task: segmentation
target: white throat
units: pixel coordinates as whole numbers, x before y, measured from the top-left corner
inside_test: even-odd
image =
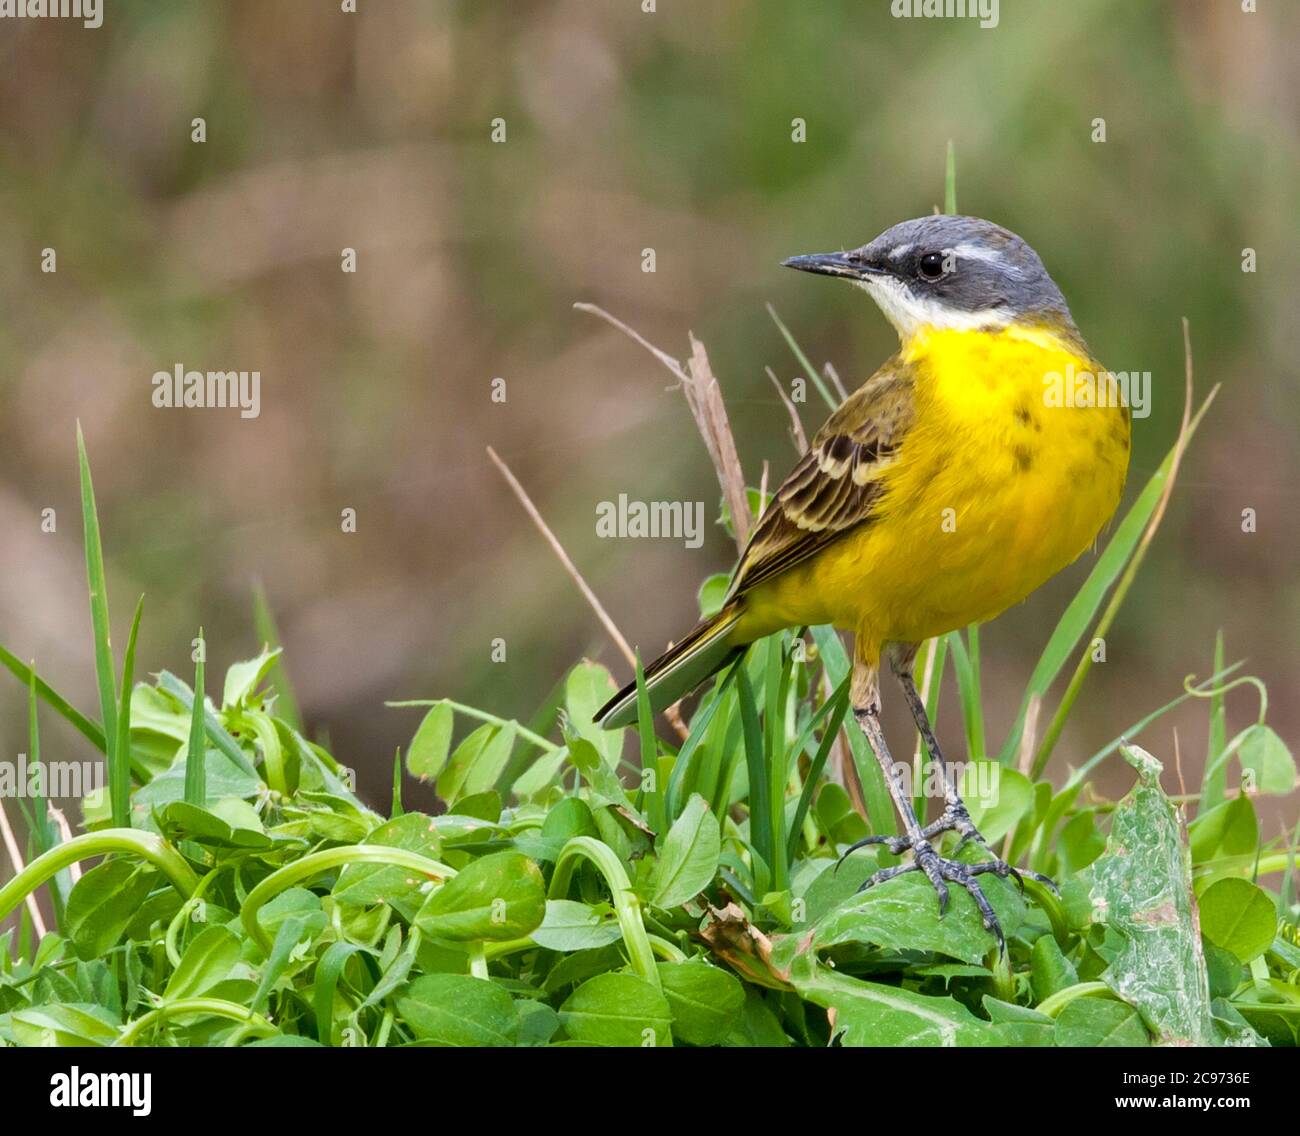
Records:
[[[897,332],[901,341],[905,342],[914,336],[920,328],[927,326],[942,330],[970,330],[989,327],[1006,327],[1010,322],[1010,316],[1002,309],[988,309],[977,311],[966,311],[950,308],[926,297],[917,297],[900,281],[894,277],[881,275],[868,277],[855,282],[868,293]]]

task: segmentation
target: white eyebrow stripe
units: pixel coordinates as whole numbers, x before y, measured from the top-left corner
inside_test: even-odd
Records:
[[[1002,260],[1001,253],[984,247],[967,243],[964,243],[953,247],[949,251],[961,257],[988,262],[997,262]]]
[[[1012,276],[1023,279],[1025,273],[1022,267],[1005,259],[1001,251],[967,243],[962,243],[949,251],[961,257],[992,263],[997,263],[1003,271]]]
[[[894,247],[889,254],[891,258],[897,258],[903,256],[915,246],[912,242],[907,242]]]

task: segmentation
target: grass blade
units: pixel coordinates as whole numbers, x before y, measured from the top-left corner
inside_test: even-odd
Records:
[[[839,404],[825,384],[823,379],[777,313],[772,305],[768,304],[766,308],[800,366],[805,369],[811,381],[831,410],[836,410]]]
[[[1210,718],[1207,759],[1203,777],[1199,810],[1203,812],[1222,802],[1226,798],[1227,763],[1219,759],[1227,745],[1226,728],[1225,691],[1220,687],[1215,689],[1210,702]],[[1222,629],[1216,635],[1213,670],[1217,673],[1223,669],[1224,653],[1224,641]]]
[[[659,782],[660,774],[652,711],[640,653],[636,651],[635,677],[638,715],[637,724],[643,785],[645,793],[645,811],[649,825],[656,833],[664,831],[667,826],[664,794]],[[648,783],[645,779],[647,770],[650,776]]]
[[[982,709],[979,670],[979,648],[978,625],[973,624],[968,628],[969,646],[962,638],[960,631],[953,632],[946,636],[953,660],[954,671],[957,682],[964,725],[969,760],[983,759],[986,755],[984,721]]]
[[[124,659],[117,717],[117,736],[109,766],[109,781],[110,799],[115,827],[130,827],[130,790],[131,786],[130,743],[131,697],[138,632],[142,616],[144,600],[142,595],[137,604],[130,629]]]
[[[213,745],[229,758],[241,771],[259,780],[263,779],[239,745],[211,711],[204,709],[204,719],[206,732]],[[158,674],[157,687],[178,700],[186,710],[193,712],[195,700],[193,693],[185,683],[169,672],[164,670]],[[198,699],[199,705],[203,706],[203,699]]]
[[[405,812],[402,797],[402,761],[401,746],[395,749],[392,786],[392,799],[390,811],[390,820],[402,816]]]
[[[268,678],[278,697],[276,703],[276,716],[285,721],[294,729],[302,732],[301,715],[298,702],[281,655],[274,662],[268,672]],[[278,627],[261,582],[254,584],[253,599],[255,633],[259,641],[271,649],[282,646]]]
[[[28,693],[29,743],[28,749],[29,767],[36,775],[37,793],[33,795],[30,822],[31,831],[38,853],[43,854],[57,843],[55,832],[49,815],[41,758],[39,731],[37,693],[33,669],[29,677]]]
[[[755,864],[755,894],[760,896],[770,890],[770,879],[765,878],[769,872],[765,865],[771,865],[771,816],[763,737],[755,695],[745,668],[742,664],[737,669],[737,686],[750,788],[749,811],[750,841],[756,854],[763,862],[764,867],[760,874],[759,865]]]
[[[957,214],[955,151],[953,142],[950,138],[947,143],[946,152],[945,175],[945,200],[944,213],[951,215]]]
[[[105,573],[99,525],[91,475],[81,427],[77,424],[77,440],[83,519],[84,550],[86,563],[94,640],[95,667],[103,721],[110,786],[115,785],[117,776],[117,733],[116,680],[111,648]],[[114,812],[115,824],[126,824]]]
[[[15,656],[0,644],[0,663],[26,685],[34,686],[37,696],[67,721],[102,753],[106,753],[106,741],[102,727],[83,715],[36,673],[34,668],[23,663]]]
[[[791,824],[786,849],[787,860],[793,862],[796,857],[800,832],[834,742],[847,714],[849,682],[847,679],[840,683],[830,698],[818,711],[809,724],[807,733],[810,734],[820,720],[825,716],[826,726],[816,753],[809,767]],[[802,752],[806,740],[802,737],[795,753]]]
[[[711,720],[717,711],[725,693],[735,678],[737,671],[744,666],[743,655],[727,672],[715,686],[710,700],[692,719],[689,735],[679,751],[672,768],[667,789],[666,802],[669,817],[674,820],[682,807],[683,789],[692,758],[704,738]]]
[[[207,735],[205,716],[205,661],[206,645],[202,628],[198,635],[198,649],[196,653],[194,693],[190,709],[191,718],[185,770],[184,799],[187,803],[200,808],[206,807],[206,757]]]
[[[925,700],[927,716],[932,724],[937,722],[943,675],[948,651],[948,635],[930,638],[925,666],[922,670],[922,685],[919,692]],[[929,766],[934,759],[917,730],[914,748],[913,807],[917,817],[925,821],[928,810],[928,801],[925,795]]]

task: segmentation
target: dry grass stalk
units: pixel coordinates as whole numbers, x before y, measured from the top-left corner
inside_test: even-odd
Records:
[[[599,316],[654,355],[677,379],[712,462],[732,519],[738,548],[744,550],[752,524],[746,491],[746,484],[718,383],[712,371],[703,344],[690,334],[691,354],[685,365],[650,342],[616,317],[594,304],[577,303],[574,308]]]
[[[632,668],[636,668],[636,655],[627,641],[546,523],[517,478],[492,447],[488,445],[487,452],[528,514],[612,639]]]
[[[2,804],[0,804],[0,833],[14,869],[15,876],[24,870],[25,866],[14,832]],[[29,892],[25,899],[38,940],[45,938],[47,930],[34,892]]]
[[[783,386],[772,368],[768,365],[766,372],[786,408],[791,421],[791,436],[798,453],[802,456],[808,450],[808,441],[802,423],[795,406],[786,393]]]
[[[636,654],[583,577],[514,474],[490,445],[486,451],[524,508],[612,639],[634,672],[637,665]],[[681,717],[679,708],[675,705],[665,711],[665,715],[684,741],[689,731]]]

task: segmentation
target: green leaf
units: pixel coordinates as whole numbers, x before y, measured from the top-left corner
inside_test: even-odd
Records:
[[[1057,851],[1061,861],[1063,876],[1072,876],[1095,861],[1105,850],[1106,839],[1097,829],[1092,810],[1085,810],[1075,815],[1063,828],[1057,842]]]
[[[708,577],[699,588],[697,596],[701,619],[707,619],[717,614],[723,606],[730,583],[730,573],[717,573]]]
[[[212,847],[256,850],[270,848],[273,842],[262,828],[260,816],[252,805],[238,798],[228,797],[218,801],[209,808],[201,808],[184,801],[173,801],[164,807],[161,814],[163,834],[174,841],[190,841]]]
[[[537,945],[546,949],[564,953],[602,947],[621,939],[621,931],[618,921],[612,915],[604,916],[595,908],[585,903],[567,900],[547,900],[545,916],[542,923],[530,936]]]
[[[744,987],[733,975],[698,958],[679,963],[659,962],[657,968],[661,985],[672,1014],[674,1032],[678,1038],[693,1045],[708,1046],[720,1044],[732,1029],[745,1001]]]
[[[535,863],[517,852],[507,851],[483,857],[472,862],[428,898],[416,917],[416,924],[422,932],[433,937],[458,942],[487,940],[500,941],[526,937],[542,924],[546,911],[546,899],[540,870]]]
[[[1229,997],[1235,992],[1244,975],[1242,962],[1230,951],[1219,947],[1207,940],[1203,942],[1209,976],[1211,998]]]
[[[721,847],[720,827],[704,798],[695,793],[691,798],[663,841],[651,879],[652,905],[664,909],[676,907],[695,896],[711,883],[717,871]]]
[[[1031,977],[1034,999],[1039,1002],[1060,991],[1078,983],[1077,970],[1064,955],[1052,934],[1044,934],[1035,941],[1031,950]]]
[[[111,859],[87,871],[71,889],[66,909],[64,931],[81,958],[90,959],[102,956],[115,946],[140,906],[159,883],[159,874],[152,869],[127,859]]]
[[[438,1046],[457,1047],[498,1047],[515,1045],[519,1023],[518,1015],[509,993],[493,982],[463,975],[431,974],[417,978],[397,1000],[397,1010],[418,1039]]]
[[[951,886],[948,912],[940,918],[935,890],[923,875],[915,872],[896,877],[855,895],[818,921],[811,944],[816,951],[847,942],[867,943],[894,949],[932,951],[972,964],[982,962],[994,945],[971,896],[962,887]],[[1007,937],[1014,935],[1024,918],[1024,906],[1014,888],[990,875],[980,876],[980,885],[996,913]]]
[[[622,755],[624,732],[620,730],[604,730],[593,721],[597,712],[618,690],[618,685],[605,667],[590,661],[583,661],[570,672],[566,680],[564,697],[570,727],[595,747],[610,768],[616,767]]]
[[[1219,855],[1253,855],[1258,845],[1258,820],[1251,800],[1244,794],[1224,801],[1208,810],[1202,810],[1189,826],[1190,846],[1194,864],[1204,864]]]
[[[642,978],[622,973],[599,974],[582,984],[562,1005],[559,1012],[561,1024],[570,1039],[602,1046],[623,1047],[665,1046],[672,1045],[672,1013],[663,993]]]
[[[261,782],[256,776],[251,776],[230,761],[223,752],[209,747],[204,760],[205,800],[217,800],[228,797],[251,798],[258,792]],[[184,799],[186,767],[182,757],[174,765],[156,776],[135,791],[132,801],[136,816],[148,816],[152,809]]]
[[[798,993],[806,1000],[835,1012],[835,1032],[842,1045],[854,1047],[904,1046],[911,1047],[960,1046],[997,1046],[1003,1044],[1000,1034],[951,997],[926,997],[903,988],[859,980],[818,966],[798,966],[791,979]]]
[[[307,930],[306,921],[292,915],[280,925],[268,957],[262,968],[258,983],[250,1004],[253,1012],[261,1012],[275,987],[293,961],[294,955]]]
[[[519,1021],[517,1037],[517,1046],[541,1046],[546,1044],[558,1030],[560,1026],[558,1013],[544,1002],[529,1000],[522,1000],[516,1004]]]
[[[408,748],[406,759],[406,766],[411,775],[423,781],[436,780],[447,763],[454,726],[454,712],[451,706],[445,702],[439,702],[429,709],[422,720]]]
[[[1151,1044],[1150,1037],[1137,1011],[1131,1005],[1106,998],[1084,998],[1075,999],[1067,1005],[1056,1019],[1055,1044],[1062,1047],[1096,1048],[1101,1047],[1145,1047]]]
[[[312,1003],[316,1019],[318,1035],[328,1044],[336,1044],[340,1035],[336,1027],[339,1017],[336,1010],[338,983],[349,960],[356,954],[364,952],[368,949],[361,944],[339,940],[328,947],[317,964],[313,984]]]
[[[631,802],[617,776],[590,742],[574,733],[568,733],[565,741],[569,760],[592,790],[591,801],[593,805],[612,805],[631,809]]]
[[[1034,800],[1034,788],[1028,778],[1017,770],[1001,765],[994,761],[979,760],[967,762],[962,771],[960,791],[968,806],[973,822],[990,844],[1000,841],[1031,808]]]
[[[437,780],[436,793],[451,806],[462,796],[473,795],[491,789],[499,779],[509,760],[516,736],[516,725],[511,721],[504,725],[484,724],[468,735],[456,749]]]
[[[10,1024],[18,1044],[27,1047],[57,1046],[61,1047],[110,1046],[118,1036],[119,1024],[115,1016],[98,1004],[70,1004],[48,1005],[15,1011],[9,1015]]]
[[[239,938],[224,926],[210,926],[195,936],[186,949],[164,990],[164,999],[171,1001],[199,996],[227,979],[239,960],[241,944]]]
[[[223,709],[243,707],[255,693],[281,654],[281,648],[264,648],[256,658],[231,665],[226,672],[222,702]]]
[[[391,864],[348,864],[339,875],[331,893],[338,902],[354,907],[368,907],[374,903],[389,903],[403,919],[413,919],[425,899],[420,890],[426,881],[415,877],[405,868],[396,867]],[[360,844],[396,847],[436,860],[442,858],[442,844],[432,819],[419,812],[405,812],[368,834]]]
[[[1206,966],[1197,934],[1189,851],[1183,839],[1180,815],[1160,787],[1161,764],[1138,746],[1124,746],[1121,751],[1138,772],[1138,783],[1116,807],[1105,854],[1092,865],[1091,901],[1094,911],[1103,911],[1108,930],[1114,932],[1117,941],[1102,979],[1124,1000],[1137,1008],[1150,1031],[1164,1044],[1215,1045],[1217,1038],[1211,1013]]]
[[[1224,950],[1230,951],[1243,963],[1248,963],[1263,954],[1273,942],[1278,922],[1274,901],[1263,889],[1243,878],[1230,877],[1216,880],[1200,897],[1200,926],[1205,938]]]
[[[1261,723],[1247,729],[1237,751],[1238,759],[1243,769],[1243,786],[1247,789],[1256,789],[1260,792],[1279,795],[1289,794],[1296,786],[1297,773],[1295,760],[1281,737],[1271,728]]]

